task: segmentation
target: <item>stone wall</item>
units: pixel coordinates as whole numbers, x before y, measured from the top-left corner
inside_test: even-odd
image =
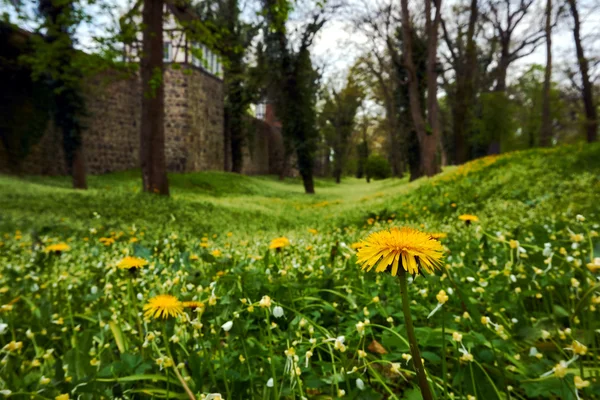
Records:
[[[175,69],[167,67],[165,71],[165,150],[168,170],[172,172],[186,172],[206,170],[224,170],[223,101],[223,82],[197,68],[188,66]],[[82,136],[88,174],[97,174],[139,168],[139,135],[141,112],[141,84],[138,76],[126,77],[113,72],[100,75],[90,79],[86,86],[86,104],[89,116],[85,120],[86,129]],[[62,150],[62,138],[59,132],[49,123],[45,133],[37,144],[32,147],[27,157],[17,166],[7,165],[6,151],[0,141],[0,172],[18,173],[40,175],[61,175],[67,173]]]
[[[260,175],[271,174],[279,175],[283,165],[284,152],[283,141],[280,127],[270,125],[264,121],[253,118],[246,120],[246,141],[242,150],[243,162],[242,173],[249,175]]]

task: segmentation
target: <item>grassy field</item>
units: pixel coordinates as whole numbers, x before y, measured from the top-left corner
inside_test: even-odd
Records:
[[[139,171],[89,177],[90,191],[73,191],[67,178],[0,176],[0,304],[0,349],[0,393],[17,398],[195,398],[262,399],[294,398],[417,399],[421,397],[409,351],[397,279],[387,274],[361,271],[356,264],[356,244],[373,232],[403,226],[441,234],[445,260],[440,271],[410,280],[411,309],[427,374],[435,397],[468,399],[593,398],[600,396],[598,320],[600,257],[600,145],[588,145],[529,151],[484,158],[458,167],[450,167],[436,177],[408,183],[407,179],[366,182],[347,177],[340,186],[329,180],[317,180],[315,196],[303,195],[300,181],[212,172],[170,175],[172,197],[162,198],[141,193]],[[174,295],[176,318],[158,319],[146,312],[158,295]],[[479,218],[468,226],[458,216],[471,213]]]

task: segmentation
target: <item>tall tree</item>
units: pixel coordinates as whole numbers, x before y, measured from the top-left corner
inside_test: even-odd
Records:
[[[586,119],[586,138],[589,143],[594,142],[598,140],[598,130],[597,109],[594,101],[593,86],[589,74],[589,68],[588,61],[585,55],[581,37],[581,26],[579,12],[577,5],[576,0],[567,0],[573,19],[573,31],[577,57],[581,78],[581,93],[585,111]]]
[[[37,54],[33,56],[34,75],[44,77],[52,90],[52,114],[54,118],[54,123],[62,132],[64,154],[67,168],[72,177],[73,187],[77,189],[86,189],[87,187],[82,140],[82,132],[84,128],[82,119],[85,115],[85,103],[82,91],[82,83],[83,73],[75,61],[76,52],[73,46],[73,36],[75,28],[81,20],[81,16],[77,11],[73,0],[62,1],[40,0],[38,7],[40,12],[44,19],[43,27],[46,29],[45,42],[34,43]]]
[[[406,160],[406,141],[408,132],[404,128],[403,123],[398,113],[399,106],[396,94],[404,84],[396,72],[397,66],[402,63],[397,35],[399,24],[394,3],[378,2],[364,0],[360,3],[361,8],[352,21],[355,31],[359,32],[368,39],[366,44],[360,44],[362,52],[367,45],[366,54],[359,59],[364,75],[370,75],[371,98],[384,107],[385,113],[384,126],[387,132],[387,142],[386,151],[392,170],[393,176],[403,177]]]
[[[532,11],[536,0],[491,0],[487,3],[489,8],[480,15],[491,25],[494,35],[491,40],[498,43],[499,49],[495,71],[495,81],[493,100],[494,107],[499,114],[508,112],[508,99],[506,95],[508,70],[510,65],[516,61],[534,52],[537,47],[545,37],[545,32],[531,19],[535,17]],[[488,154],[496,154],[500,152],[502,138],[508,134],[508,125],[499,125],[489,139]]]
[[[442,25],[445,41],[450,53],[451,64],[455,73],[454,88],[447,88],[452,91],[450,104],[452,111],[452,123],[454,146],[454,162],[460,165],[469,159],[468,135],[472,128],[473,113],[477,75],[477,61],[476,28],[479,17],[479,7],[478,0],[470,0],[469,17],[465,35],[461,26],[458,31],[454,42],[450,37],[446,24],[442,20]]]
[[[330,143],[334,152],[334,163],[333,174],[337,183],[340,183],[350,145],[352,135],[354,132],[357,112],[363,100],[363,91],[357,84],[351,75],[347,81],[345,87],[339,92],[334,89],[331,90],[331,93],[326,95],[321,116],[332,128],[333,133]]]
[[[144,191],[164,195],[169,195],[169,189],[166,168],[164,121],[164,89],[163,76],[164,72],[163,59],[163,0],[144,0],[142,16],[143,20],[143,38],[141,62],[142,94],[141,126],[140,133],[140,158]]]
[[[199,36],[198,39],[210,42],[210,47],[217,51],[223,58],[225,101],[225,169],[237,173],[241,173],[243,166],[243,148],[245,141],[245,122],[244,118],[251,103],[258,101],[259,90],[253,85],[251,72],[244,59],[248,49],[259,30],[259,25],[243,22],[240,17],[241,12],[239,0],[207,0],[197,4],[194,19],[200,24],[192,25],[183,23],[192,37]],[[192,29],[201,25],[204,29]],[[207,33],[211,35],[207,41]]]
[[[435,16],[431,20],[431,0],[426,1],[426,30],[428,38],[427,77],[427,105],[430,128],[428,129],[420,101],[419,90],[419,81],[413,55],[413,27],[408,6],[408,0],[401,0],[402,18],[402,29],[403,57],[408,79],[408,86],[410,105],[410,110],[419,145],[420,161],[420,173],[427,176],[432,176],[440,171],[438,158],[439,142],[439,123],[435,121],[437,117],[437,74],[435,69],[437,50],[437,30],[440,18],[440,3],[437,1]]]
[[[546,64],[544,78],[543,96],[542,115],[542,120],[539,145],[543,147],[547,147],[551,145],[552,135],[552,127],[550,103],[550,95],[552,71],[552,0],[547,0],[546,4],[545,19],[545,30],[546,52]]]
[[[431,158],[423,160],[423,168],[426,175],[429,176],[440,172],[440,166],[435,155],[439,152],[443,165],[445,158],[445,152],[441,145],[441,140],[439,108],[437,95],[438,83],[438,76],[437,72],[438,66],[437,60],[438,40],[438,34],[441,17],[441,0],[425,1],[425,12],[426,16],[425,25],[428,40],[427,45],[427,121],[431,131],[432,141],[437,148],[433,152]],[[432,11],[431,7],[435,2],[435,15],[431,16]]]
[[[298,170],[302,178],[306,194],[314,194],[313,167],[318,138],[316,107],[316,97],[318,89],[318,75],[313,67],[310,55],[310,48],[316,35],[326,23],[328,10],[324,7],[317,7],[309,22],[297,29],[300,34],[295,48],[289,39],[286,25],[292,5],[286,0],[264,0],[266,25],[264,31],[266,71],[268,75],[268,98],[275,103],[275,111],[282,124],[282,132],[286,149],[285,165],[292,152],[296,154]]]

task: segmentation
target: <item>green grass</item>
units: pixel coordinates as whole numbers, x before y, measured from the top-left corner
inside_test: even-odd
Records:
[[[299,180],[278,181],[275,177],[249,177],[217,172],[170,175],[172,195],[169,199],[141,193],[139,171],[89,177],[90,191],[72,191],[68,178],[0,176],[0,392],[12,391],[13,398],[53,399],[60,394],[83,400],[120,397],[143,399],[187,399],[185,384],[197,399],[209,393],[221,393],[225,399],[316,399],[417,400],[420,396],[408,348],[397,279],[386,273],[360,272],[352,244],[366,238],[373,232],[408,224],[423,231],[446,233],[442,270],[410,280],[408,290],[418,343],[436,399],[448,391],[458,400],[473,396],[485,400],[599,398],[600,268],[592,260],[600,255],[600,144],[527,151],[480,159],[459,167],[451,167],[432,179],[365,182],[347,177],[340,186],[329,180],[317,180],[315,197],[304,195]],[[143,316],[144,305],[159,294],[169,294],[181,301],[195,301],[203,304],[167,321]],[[143,258],[148,264],[134,272],[117,267],[126,255]],[[271,239],[285,235],[291,244],[279,250],[268,249]],[[457,217],[465,213],[478,215],[479,222],[467,225]],[[70,249],[52,253],[47,246],[61,242]],[[588,348],[575,358],[575,340]],[[438,305],[441,290],[448,296],[443,305]],[[374,340],[387,352],[373,351]],[[577,388],[575,376],[588,385]]]
[[[157,232],[170,230],[196,233],[234,231],[249,234],[258,231],[286,234],[292,231],[333,226],[339,227],[363,223],[366,218],[380,215],[384,218],[394,214],[439,226],[443,219],[459,213],[473,212],[492,217],[502,209],[519,220],[531,210],[557,207],[594,208],[594,196],[590,195],[598,189],[598,176],[600,172],[600,146],[563,147],[547,151],[533,150],[503,156],[487,167],[481,160],[460,168],[450,167],[434,179],[424,179],[408,184],[406,178],[367,182],[348,177],[338,186],[332,180],[316,179],[317,195],[305,196],[299,179],[288,179],[282,182],[273,177],[252,177],[220,172],[207,172],[169,175],[172,197],[166,198],[140,193],[139,170],[88,177],[89,191],[71,190],[68,177],[34,177],[20,178],[0,176],[0,228],[7,230],[20,229],[86,231],[91,223],[121,230],[133,224],[157,228]],[[463,176],[462,170],[468,170],[469,175]]]

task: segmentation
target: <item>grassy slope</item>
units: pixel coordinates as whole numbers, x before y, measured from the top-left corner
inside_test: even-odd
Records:
[[[363,223],[366,218],[378,216],[385,218],[396,217],[427,224],[430,229],[438,229],[455,218],[456,214],[470,212],[500,223],[515,224],[531,215],[560,208],[596,214],[599,210],[600,145],[562,147],[550,150],[535,150],[504,155],[496,159],[483,159],[458,167],[450,167],[434,179],[424,179],[408,184],[406,180],[387,180],[368,183],[348,177],[340,186],[328,180],[317,180],[317,196],[303,195],[301,183],[296,180],[278,181],[273,177],[250,177],[218,172],[210,172],[170,175],[172,198],[161,198],[140,193],[139,173],[134,171],[89,177],[89,191],[74,191],[69,188],[70,179],[62,177],[30,177],[22,179],[0,175],[0,230],[25,229],[49,229],[55,231],[83,231],[96,224],[116,229],[134,224],[151,228],[156,232],[185,231],[196,234],[232,231],[251,233],[260,230],[273,233],[288,233],[292,230]]]

